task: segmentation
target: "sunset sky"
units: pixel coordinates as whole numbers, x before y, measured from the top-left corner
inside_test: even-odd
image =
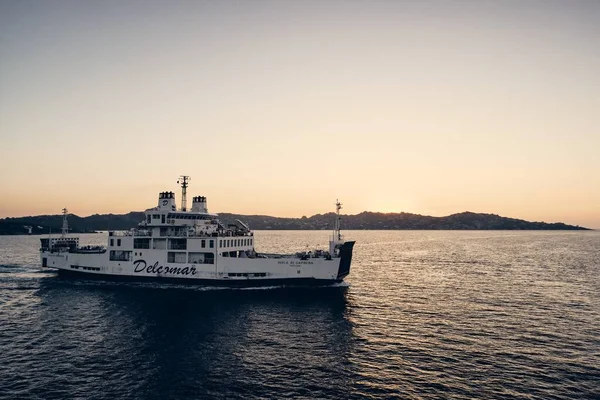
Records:
[[[116,1],[2,0],[0,10],[0,217],[59,213],[62,206],[81,216],[97,213],[121,213],[155,207],[158,191],[173,190],[180,201],[177,176],[192,175],[189,194],[208,196],[209,211],[296,217],[332,211],[337,197],[343,202],[345,214],[364,211],[407,212],[439,216],[470,210],[538,221],[559,221],[600,229],[600,1],[370,1]]]

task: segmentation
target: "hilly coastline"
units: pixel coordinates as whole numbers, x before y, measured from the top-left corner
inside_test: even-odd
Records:
[[[465,212],[442,217],[437,217],[406,213],[389,213],[364,212],[354,215],[342,215],[343,228],[347,230],[357,229],[362,230],[587,230],[587,228],[559,223],[532,222],[490,214]],[[244,215],[225,213],[219,213],[220,219],[227,224],[239,218],[255,230],[328,230],[332,228],[335,213],[319,214],[310,217],[292,218],[284,218],[261,215]],[[126,214],[97,214],[86,217],[80,217],[74,214],[69,215],[70,232],[80,233],[110,230],[126,230],[136,226],[139,222],[144,220],[144,212],[131,212]],[[0,219],[0,235],[15,235],[27,233],[26,225],[32,227],[32,234],[44,234],[61,232],[62,215],[43,215]]]

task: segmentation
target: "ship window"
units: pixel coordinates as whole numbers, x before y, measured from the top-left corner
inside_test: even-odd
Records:
[[[161,221],[164,225],[165,221],[165,215],[163,214],[161,214]]]
[[[221,239],[219,242],[219,247],[223,247],[223,242]]]
[[[168,248],[172,250],[186,250],[187,248],[187,239],[183,238],[184,239],[169,239],[169,241]]]
[[[168,252],[167,255],[167,262],[170,263],[186,263],[187,261],[186,253],[184,252]]]
[[[121,246],[121,239],[117,239],[117,246]]]
[[[229,247],[230,244],[230,240],[226,240],[226,246],[224,247]]]
[[[112,261],[130,261],[131,259],[131,251],[110,251],[109,256],[109,260]]]
[[[150,247],[150,239],[148,238],[134,238],[134,240],[133,245],[134,249],[149,249]]]
[[[206,247],[206,240],[202,239],[201,242],[201,247],[204,248]]]
[[[114,246],[114,239],[111,239],[110,242],[110,246]]]
[[[210,253],[196,252],[192,252],[188,253],[188,263],[197,264],[214,264],[214,254]]]
[[[214,248],[214,241],[212,240],[209,241],[209,246],[210,248]]]

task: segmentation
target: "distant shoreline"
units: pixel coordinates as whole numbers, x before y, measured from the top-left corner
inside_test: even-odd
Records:
[[[342,230],[415,230],[430,231],[441,230],[464,231],[519,231],[550,230],[554,231],[593,230],[588,228],[560,223],[533,222],[490,214],[465,212],[442,217],[436,217],[405,213],[387,213],[364,212],[354,215],[342,215]],[[254,230],[320,230],[327,231],[333,229],[334,213],[317,214],[310,217],[286,218],[261,215],[245,215],[225,213],[219,213],[219,219],[225,223],[232,223],[237,219],[244,221]],[[99,231],[130,230],[146,218],[144,212],[131,212],[126,214],[97,214],[86,217],[80,217],[74,214],[69,215],[69,225],[72,233],[91,233]],[[47,235],[51,233],[57,234],[61,231],[62,215],[42,215],[0,219],[0,235],[19,235],[28,234],[26,227],[32,227],[31,235]]]

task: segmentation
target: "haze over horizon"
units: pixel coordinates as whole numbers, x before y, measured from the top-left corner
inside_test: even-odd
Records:
[[[330,212],[337,197],[344,203],[344,213],[401,212],[438,216],[470,211],[535,221],[558,222],[600,229],[600,2],[594,1],[421,1],[195,1],[0,1],[0,217],[59,213],[64,206],[77,215],[130,212],[155,207],[158,192],[170,190],[181,196],[176,181],[180,174],[192,175],[188,196],[207,195],[209,211],[294,217]]]

